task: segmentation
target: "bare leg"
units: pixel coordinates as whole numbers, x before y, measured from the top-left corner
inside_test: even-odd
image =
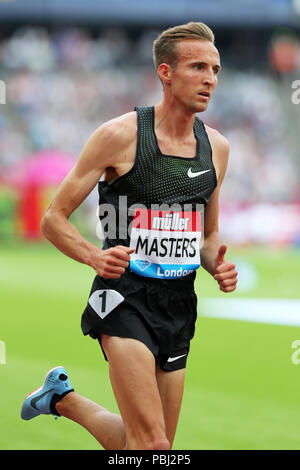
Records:
[[[105,450],[122,450],[124,447],[126,442],[124,426],[122,419],[119,415],[114,414],[92,401],[74,392],[70,392],[56,404],[56,409],[59,414],[78,423],[90,432],[103,447]]]
[[[134,339],[124,338],[102,335],[102,344],[109,362],[109,370],[112,387],[123,419],[126,435],[126,449],[157,450],[166,450],[171,448],[165,432],[164,412],[157,384],[155,370],[155,361],[154,357],[148,348],[141,342]]]
[[[152,354],[145,345],[138,341],[126,338],[111,337],[104,335],[102,344],[109,360],[109,369],[111,382],[122,416],[110,412],[94,402],[74,392],[70,392],[56,404],[57,413],[78,423],[94,436],[99,443],[107,450],[138,449],[170,449],[174,439],[181,405],[185,372],[184,369],[173,372],[164,372],[159,367],[155,368],[155,362]]]
[[[164,372],[158,365],[156,372],[157,383],[164,411],[164,416],[166,427],[166,435],[172,447],[175,435],[181,408],[184,387],[185,373],[185,369],[182,369],[171,372]]]

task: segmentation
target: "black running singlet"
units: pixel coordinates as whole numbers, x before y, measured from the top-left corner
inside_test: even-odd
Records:
[[[136,251],[131,257],[130,270],[141,276],[163,279],[172,279],[184,277],[194,272],[200,265],[201,216],[199,206],[205,207],[217,184],[216,172],[212,160],[212,149],[203,122],[196,117],[194,123],[194,133],[197,140],[197,149],[195,157],[191,158],[161,154],[154,129],[154,107],[136,107],[138,127],[136,155],[134,165],[129,171],[112,182],[100,181],[98,185],[100,210],[99,216],[104,236],[103,249],[119,245],[132,246]]]

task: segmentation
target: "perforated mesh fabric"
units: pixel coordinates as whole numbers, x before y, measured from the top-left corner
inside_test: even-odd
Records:
[[[113,239],[106,238],[104,248],[119,245],[129,245],[129,237],[123,239],[128,226],[132,220],[132,212],[124,218],[126,226],[119,226],[119,213],[124,211],[125,216],[129,207],[143,205],[150,209],[152,204],[167,205],[177,204],[181,206],[188,203],[195,209],[197,204],[206,205],[217,184],[216,174],[212,160],[212,151],[203,122],[196,116],[194,124],[194,131],[197,141],[197,152],[194,158],[166,155],[161,153],[154,130],[154,107],[140,107],[136,109],[138,120],[138,136],[136,156],[134,164],[130,171],[116,180],[112,183],[100,181],[98,185],[99,195],[99,204],[111,204],[115,207],[117,227],[124,234],[120,239],[119,235]],[[119,196],[127,196],[127,207],[119,207]],[[189,177],[188,172],[196,173],[209,170],[202,174],[194,177]],[[104,233],[108,228],[103,226]],[[105,218],[100,216],[100,220]]]

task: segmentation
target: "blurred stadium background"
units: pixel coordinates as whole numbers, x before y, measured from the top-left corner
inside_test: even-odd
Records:
[[[85,0],[60,1],[25,0],[0,1],[0,332],[0,449],[99,449],[97,442],[74,423],[45,417],[26,423],[19,418],[21,404],[25,395],[40,384],[49,368],[62,364],[69,370],[75,390],[116,411],[105,364],[98,346],[80,333],[80,319],[94,274],[89,269],[66,258],[41,238],[39,227],[41,214],[60,182],[73,165],[88,137],[102,122],[129,111],[135,106],[156,104],[161,99],[161,87],[152,64],[152,41],[163,28],[191,20],[204,21],[214,30],[223,68],[214,98],[201,118],[228,138],[231,145],[230,162],[221,195],[220,228],[222,239],[229,244],[228,258],[236,262],[239,272],[239,284],[236,292],[227,296],[218,291],[216,283],[203,271],[199,272],[196,285],[199,301],[199,317],[188,368],[182,413],[174,449],[300,449],[300,358],[295,341],[300,339],[299,247],[300,239],[299,131],[300,127],[300,105],[293,97],[295,80],[300,80],[300,2],[296,0],[168,0],[160,1]],[[87,238],[97,243],[96,228],[97,194],[95,190],[71,219]]]

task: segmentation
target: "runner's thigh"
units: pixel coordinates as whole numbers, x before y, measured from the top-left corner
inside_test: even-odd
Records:
[[[175,435],[179,417],[182,401],[185,376],[185,368],[169,372],[164,371],[157,365],[157,381],[163,407],[167,438],[169,441],[171,447],[172,447]]]
[[[158,445],[166,440],[165,431],[164,414],[160,396],[156,380],[156,372],[155,359],[151,351],[141,342],[137,340],[129,338],[122,338],[114,336],[102,335],[101,342],[109,363],[109,369],[111,382],[113,389],[124,423],[128,448],[145,449]]]

